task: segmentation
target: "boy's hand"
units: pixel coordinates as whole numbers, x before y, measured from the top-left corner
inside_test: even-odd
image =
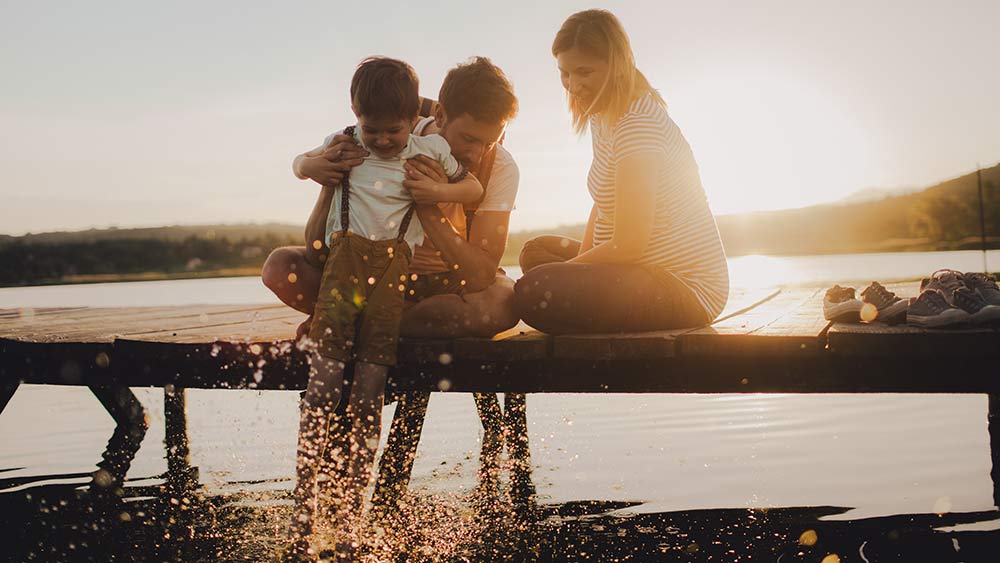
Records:
[[[448,178],[443,167],[439,162],[424,155],[418,155],[413,158],[408,160],[404,164],[407,180],[420,180],[429,179],[435,182],[443,184],[448,183]]]
[[[441,184],[425,176],[421,179],[407,179],[403,181],[403,185],[410,193],[414,200],[418,204],[431,204],[441,202],[446,184]]]
[[[303,175],[324,186],[334,186],[339,185],[343,178],[345,172],[349,172],[354,167],[360,164],[368,154],[353,137],[341,134],[334,137],[327,148],[318,156],[303,158],[299,169]]]

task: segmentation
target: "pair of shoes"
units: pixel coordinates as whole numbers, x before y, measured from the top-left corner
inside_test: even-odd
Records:
[[[980,273],[963,273],[955,270],[943,269],[937,271],[929,278],[925,278],[921,283],[921,294],[918,300],[929,290],[939,293],[949,308],[960,312],[950,312],[941,309],[936,297],[925,298],[926,314],[917,317],[942,317],[936,321],[943,324],[918,324],[918,326],[942,326],[959,322],[978,323],[1000,321],[1000,290],[992,276]]]
[[[905,321],[909,302],[897,296],[877,282],[873,282],[861,292],[861,299],[855,298],[855,289],[851,287],[843,287],[836,285],[826,291],[823,304],[824,317],[828,320],[839,322],[870,322],[877,319],[893,325]]]

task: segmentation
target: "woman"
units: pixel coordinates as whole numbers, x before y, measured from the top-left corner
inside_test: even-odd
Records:
[[[594,156],[587,184],[594,203],[582,242],[554,236],[539,237],[525,244],[520,260],[524,274],[515,287],[515,309],[528,324],[551,334],[642,331],[706,325],[716,318],[725,306],[729,287],[727,264],[715,220],[710,210],[691,149],[676,125],[667,114],[665,102],[636,67],[628,38],[619,21],[607,10],[587,10],[568,17],[551,46],[567,93],[575,131],[581,134],[591,127]]]

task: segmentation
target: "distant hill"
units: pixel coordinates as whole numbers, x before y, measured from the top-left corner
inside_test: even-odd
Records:
[[[875,200],[814,206],[798,209],[720,216],[718,222],[727,254],[731,256],[751,254],[816,254],[901,251],[954,250],[980,247],[980,231],[978,193],[976,174],[972,173],[948,180],[917,192],[885,197]],[[1000,247],[1000,165],[982,171],[986,233],[991,236],[988,242],[994,247]]]
[[[752,254],[790,255],[976,249],[981,247],[976,174],[971,173],[923,189],[907,188],[873,189],[857,192],[838,202],[795,209],[717,216],[717,222],[727,255],[731,257]],[[993,248],[1000,248],[1000,165],[982,170],[987,245]],[[512,233],[504,261],[514,263],[524,242],[542,234],[558,234],[580,239],[586,226],[581,223],[554,228]]]
[[[257,274],[270,250],[281,246],[302,244],[304,226],[279,224],[176,226],[129,229],[95,229],[73,232],[53,232],[16,236],[0,235],[0,286],[175,277],[204,277]],[[980,247],[976,174],[967,174],[912,193],[908,189],[874,190],[853,194],[841,202],[797,209],[718,216],[717,221],[728,256],[755,254],[790,255],[902,251],[950,250]],[[1000,249],[1000,165],[982,170],[988,246]],[[585,227],[579,224],[511,233],[502,264],[516,264],[520,250],[527,240],[546,233],[581,238]]]
[[[261,238],[262,236],[289,237],[303,237],[304,226],[273,223],[261,224],[209,225],[183,226],[168,226],[141,228],[120,228],[92,229],[80,231],[67,231],[36,233],[29,233],[20,237],[13,237],[6,235],[0,235],[0,246],[15,241],[31,244],[85,243],[90,242],[118,240],[148,240],[181,241],[192,237],[210,240],[218,238],[236,241]]]

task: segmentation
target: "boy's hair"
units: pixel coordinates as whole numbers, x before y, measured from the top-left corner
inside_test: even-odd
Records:
[[[350,91],[352,104],[356,113],[368,117],[385,118],[412,119],[418,115],[420,102],[418,77],[412,67],[403,61],[384,57],[368,57],[358,65],[351,82]]]
[[[501,69],[495,65],[486,57],[476,56],[466,63],[459,64],[446,75],[439,93],[439,102],[449,118],[457,118],[464,114],[468,114],[477,121],[495,124],[510,121],[518,112],[518,102],[511,84]]]

